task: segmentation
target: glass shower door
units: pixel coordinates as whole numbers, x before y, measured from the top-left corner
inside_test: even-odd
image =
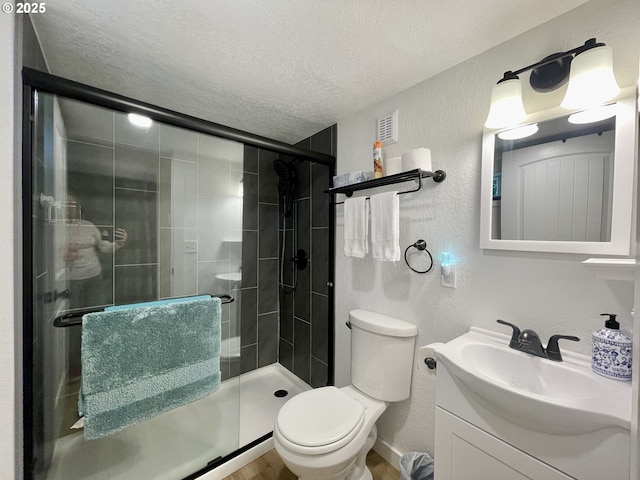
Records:
[[[44,479],[103,479],[183,478],[238,449],[239,381],[234,377],[233,351],[227,339],[240,335],[239,302],[223,305],[221,370],[223,380],[217,393],[97,440],[84,440],[76,406],[81,377],[80,346],[81,325],[54,326],[54,320],[66,314],[77,314],[106,306],[201,294],[238,294],[242,256],[242,210],[243,145],[238,143],[158,123],[46,93],[35,92],[32,171],[33,303],[32,334],[32,446],[34,458],[33,478]]]

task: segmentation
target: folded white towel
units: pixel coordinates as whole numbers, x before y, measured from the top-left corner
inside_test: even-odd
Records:
[[[366,201],[366,197],[357,197],[355,198],[347,198],[344,203],[344,255],[348,257],[364,258],[368,251],[368,213],[369,207]]]
[[[377,260],[382,261],[400,261],[399,232],[399,202],[397,191],[393,191],[370,196],[372,257]]]

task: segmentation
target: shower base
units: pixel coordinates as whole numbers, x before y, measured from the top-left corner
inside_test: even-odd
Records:
[[[289,398],[311,388],[282,366],[276,363],[223,382],[219,390],[214,394],[102,439],[85,441],[81,431],[58,439],[52,462],[47,474],[47,480],[142,480],[146,479],[179,480],[205,467],[210,462],[218,457],[227,455],[272,431],[277,412]],[[273,394],[278,390],[287,390],[289,395],[279,398]]]

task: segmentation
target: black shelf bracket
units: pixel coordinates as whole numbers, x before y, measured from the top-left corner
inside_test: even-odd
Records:
[[[417,187],[411,190],[399,192],[399,194],[411,193],[418,191],[422,188],[422,178],[432,178],[437,183],[444,181],[446,177],[446,173],[442,170],[437,170],[434,172],[416,169],[392,175],[340,187],[335,187],[324,191],[325,193],[334,194],[343,194],[350,198],[355,191],[389,185],[415,180],[417,183]],[[339,201],[337,204],[344,203]]]

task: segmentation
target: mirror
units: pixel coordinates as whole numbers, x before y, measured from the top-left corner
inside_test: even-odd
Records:
[[[560,107],[529,115],[526,124],[537,123],[538,131],[529,137],[513,140],[504,140],[498,136],[501,132],[485,130],[483,137],[480,247],[488,249],[589,254],[629,255],[630,249],[633,202],[635,119],[635,89],[624,89],[614,104],[615,112],[613,117],[592,123],[574,124],[568,121],[570,113]]]

